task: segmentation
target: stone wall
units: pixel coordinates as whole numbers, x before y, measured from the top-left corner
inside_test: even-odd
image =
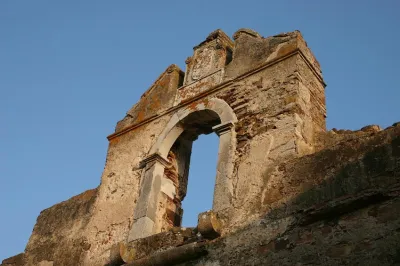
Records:
[[[164,117],[127,133],[110,141],[109,147],[106,160],[106,165],[102,177],[97,199],[95,203],[93,214],[83,234],[86,235],[91,247],[85,254],[82,265],[100,265],[109,259],[111,255],[111,249],[114,244],[126,240],[133,217],[133,211],[138,198],[140,185],[142,176],[142,172],[139,168],[139,162],[144,159],[155,140],[155,135],[160,133],[168,120],[168,115]]]
[[[314,154],[291,160],[280,165],[268,175],[264,189],[264,201],[259,213],[260,218],[241,230],[208,244],[207,248],[208,254],[200,259],[179,265],[272,265],[276,264],[285,265],[398,265],[400,261],[400,218],[398,214],[400,204],[400,124],[380,132],[371,132],[363,137],[344,141]]]
[[[99,187],[43,211],[40,215],[24,254],[5,260],[2,265],[123,265],[123,260],[131,265],[164,265],[169,258],[183,265],[261,265],[278,263],[288,265],[351,263],[356,255],[360,263],[373,258],[391,263],[397,260],[398,254],[394,247],[398,244],[399,221],[389,210],[399,206],[397,195],[400,161],[400,129],[398,124],[382,132],[376,125],[356,131],[325,131],[325,86],[319,65],[299,32],[286,33],[266,38],[251,30],[241,29],[234,34],[233,41],[220,30],[213,32],[195,48],[193,56],[188,58],[185,74],[175,65],[169,66],[116,126],[115,132],[110,135],[106,163]],[[213,133],[220,135],[220,146],[213,206],[211,211],[200,216],[198,227],[187,231],[172,227],[179,225],[180,201],[185,194],[192,142],[201,134]],[[177,179],[172,181],[165,176],[166,169],[172,169],[168,155],[171,150],[176,154]],[[369,250],[372,255],[367,255],[363,250]],[[156,246],[149,250],[149,243]]]
[[[26,265],[78,265],[81,260],[84,253],[91,248],[91,245],[83,233],[87,227],[93,214],[93,205],[96,200],[98,191],[97,189],[89,190],[66,201],[62,202],[42,211],[39,216],[28,243],[25,250],[25,261]]]

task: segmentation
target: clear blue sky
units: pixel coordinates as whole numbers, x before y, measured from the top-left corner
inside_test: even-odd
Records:
[[[283,1],[106,1],[98,0],[36,1],[0,0],[0,7],[0,171],[1,184],[0,205],[0,260],[23,251],[38,216],[41,210],[99,184],[108,144],[106,136],[113,132],[116,123],[169,64],[175,63],[184,69],[186,57],[192,55],[192,47],[202,41],[211,31],[220,28],[231,36],[238,29],[244,27],[252,28],[264,36],[300,29],[321,65],[327,86],[328,128],[358,129],[365,125],[376,124],[386,127],[400,120],[399,55],[400,1],[390,0]],[[190,179],[188,199],[194,211],[187,210],[185,223],[191,224],[196,213],[210,208],[217,149],[217,137],[207,136],[196,142]],[[209,188],[208,201],[200,200],[195,188]],[[211,155],[206,154],[205,146]]]

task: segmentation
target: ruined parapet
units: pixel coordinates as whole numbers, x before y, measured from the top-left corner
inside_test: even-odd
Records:
[[[85,231],[93,213],[93,208],[96,200],[98,189],[93,189],[84,192],[67,200],[42,211],[37,220],[24,253],[4,261],[1,265],[18,266],[29,265],[49,266],[56,265],[79,265],[83,255],[91,248],[91,244],[85,235]]]
[[[173,104],[173,103],[177,88],[183,84],[183,80],[184,74],[177,65],[172,64],[163,72],[153,84],[141,97],[140,101],[131,108],[127,113],[124,119],[118,122],[116,128],[117,132],[132,125],[138,124],[162,113],[170,108]]]
[[[71,250],[84,238],[85,248],[76,259],[83,265],[94,265],[109,260],[116,244],[146,237],[180,226],[182,216],[181,201],[185,198],[189,169],[192,143],[201,134],[215,133],[220,137],[218,162],[212,212],[225,224],[218,231],[218,235],[224,236],[256,219],[262,199],[264,169],[286,160],[314,152],[318,134],[325,131],[325,107],[324,84],[319,66],[299,32],[286,33],[266,38],[251,30],[242,29],[235,33],[233,41],[220,30],[213,31],[203,42],[194,47],[193,55],[186,60],[186,70],[182,72],[176,64],[169,66],[116,126],[115,132],[108,137],[110,143],[102,179],[84,226],[74,227],[76,231],[66,240]],[[26,253],[26,257],[33,258],[32,250],[44,248],[46,241],[38,242],[31,238]],[[42,261],[56,261],[50,254],[42,257]],[[57,247],[52,247],[51,252],[56,253]]]
[[[372,126],[356,132],[326,131],[325,86],[319,64],[298,31],[265,38],[250,29],[239,29],[232,40],[219,29],[194,48],[194,53],[187,61],[185,73],[174,64],[167,68],[117,125],[114,133],[108,136],[109,144],[105,168],[98,188],[47,209],[41,213],[24,254],[5,263],[19,261],[25,265],[120,265],[125,262],[134,265],[150,265],[167,263],[182,263],[203,256],[198,262],[200,266],[203,259],[223,265],[234,250],[253,249],[247,254],[263,253],[265,249],[276,251],[294,243],[280,238],[297,226],[308,226],[320,220],[331,205],[347,206],[341,197],[371,189],[376,183],[363,180],[371,180],[385,161],[389,161],[387,174],[398,177],[397,141],[398,124],[384,132]],[[181,202],[186,194],[192,144],[200,134],[213,134],[219,135],[219,152],[212,210],[200,215],[198,228],[186,231],[181,228],[182,211]],[[340,173],[347,170],[347,161],[342,163],[341,158],[354,162],[371,153],[369,144],[382,147],[375,157],[362,161],[368,172],[358,172],[361,179],[355,179],[354,190],[346,190],[346,181]],[[233,257],[231,261],[241,266],[242,259]],[[324,182],[329,178],[336,181],[324,187]],[[236,246],[236,239],[241,239],[245,246]],[[256,234],[266,224],[265,233]],[[254,243],[260,243],[260,247],[254,249]]]
[[[156,118],[199,99],[220,91],[218,98],[222,98],[240,115],[249,115],[255,112],[256,106],[261,101],[270,104],[263,117],[277,118],[284,113],[296,113],[297,124],[301,124],[296,131],[298,137],[296,145],[300,153],[312,153],[316,134],[325,131],[325,120],[326,114],[324,84],[319,64],[298,31],[280,34],[266,38],[261,37],[258,33],[248,29],[241,29],[235,33],[233,42],[220,30],[211,33],[205,41],[194,47],[194,55],[186,60],[187,66],[183,81],[183,73],[176,66],[168,69],[176,69],[174,82],[169,82],[170,76],[163,74],[135,106],[127,113],[127,117],[119,123],[116,131],[110,139],[138,126],[145,120],[152,120]],[[227,96],[222,93],[231,87],[237,88],[239,85],[242,90],[232,89],[233,96]],[[274,127],[268,122],[261,125]],[[158,107],[158,103],[163,103],[163,107]],[[163,78],[167,78],[168,82],[164,82]],[[248,107],[254,110],[244,110]],[[274,71],[280,72],[276,76]],[[283,73],[287,74],[284,78]]]

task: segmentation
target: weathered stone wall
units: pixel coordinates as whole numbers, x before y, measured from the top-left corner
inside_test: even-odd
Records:
[[[241,224],[250,218],[252,210],[259,204],[261,195],[262,175],[266,165],[271,165],[280,160],[298,155],[295,133],[300,126],[296,113],[296,107],[290,102],[298,97],[298,82],[293,74],[296,70],[296,55],[268,68],[236,82],[228,88],[218,93],[218,97],[224,99],[232,108],[238,117],[238,121],[236,125],[237,139],[237,156],[234,169],[234,195],[231,212],[226,219],[231,226],[225,227],[230,231],[236,223]]]
[[[281,164],[269,174],[264,187],[264,200],[259,219],[241,230],[208,244],[208,256],[180,265],[316,265],[398,265],[400,261],[400,218],[398,214],[400,204],[400,124],[378,133],[370,133],[361,138],[346,140],[319,152]]]
[[[110,259],[112,246],[117,243],[126,240],[133,217],[133,211],[136,204],[139,193],[142,171],[139,167],[139,162],[145,158],[150,148],[155,143],[155,135],[160,133],[168,120],[170,116],[165,116],[159,119],[111,140],[108,151],[105,168],[102,177],[97,200],[95,204],[93,213],[84,235],[86,235],[91,247],[85,254],[85,258],[82,263],[84,265],[100,265]]]
[[[28,243],[25,250],[25,260],[26,265],[78,265],[80,262],[84,253],[91,248],[91,244],[83,233],[87,227],[93,214],[93,206],[98,194],[97,189],[93,189],[76,196],[66,201],[62,202],[42,211],[39,216]],[[25,264],[16,264],[19,265],[25,265]]]
[[[192,229],[185,232],[173,231],[153,236],[130,243],[130,247],[124,247],[126,265],[184,265],[188,266],[213,265],[267,265],[271,264],[296,265],[399,265],[400,221],[398,214],[400,200],[400,122],[382,132],[375,126],[368,126],[359,131],[336,131],[351,137],[344,137],[337,134],[325,133],[326,148],[313,154],[289,160],[279,164],[267,174],[264,186],[264,201],[262,207],[256,211],[259,217],[244,228],[213,240],[204,240],[194,236]],[[208,214],[200,214],[197,230],[204,230],[203,218]],[[218,230],[219,225],[208,225],[206,230]]]
[[[4,265],[120,265],[124,256],[135,265],[163,265],[163,259],[174,258],[175,262],[203,256],[184,265],[261,265],[278,263],[287,265],[306,264],[332,265],[349,262],[364,249],[370,249],[373,259],[379,259],[377,254],[381,252],[388,263],[395,261],[399,253],[392,248],[398,244],[399,221],[387,209],[399,207],[397,196],[400,161],[400,125],[382,131],[374,125],[355,132],[337,131],[324,132],[326,113],[324,87],[320,67],[299,32],[286,33],[266,38],[251,30],[242,29],[234,34],[234,41],[218,30],[209,35],[205,41],[195,47],[193,56],[187,59],[186,75],[176,66],[171,64],[117,125],[115,133],[110,135],[106,163],[99,188],[42,211],[24,254],[4,261]],[[197,135],[215,131],[220,137],[220,147],[213,206],[213,211],[204,215],[205,222],[195,229],[187,231],[170,227],[179,224],[179,197],[185,194],[192,142]],[[177,183],[164,176],[164,170],[171,166],[166,154],[172,149],[177,157]],[[155,239],[158,248],[148,249],[147,244]],[[208,234],[221,238],[201,242]],[[185,144],[181,151],[175,147],[177,141]],[[369,257],[360,255],[358,262],[365,262]],[[372,232],[362,235],[363,230]]]
[[[142,171],[139,167],[139,162],[144,159],[155,140],[155,135],[160,133],[170,117],[167,115],[162,118],[138,128],[110,141],[107,155],[105,168],[101,179],[101,183],[98,189],[84,193],[43,211],[39,217],[25,251],[26,265],[102,265],[111,259],[113,245],[126,240],[132,221],[134,208],[138,197]]]
[[[91,206],[90,215],[84,216],[85,226],[77,228],[71,227],[69,235],[76,235],[84,238],[87,249],[79,253],[75,252],[77,257],[76,261],[86,265],[101,265],[111,258],[113,245],[126,240],[134,218],[134,210],[142,189],[144,172],[139,163],[149,155],[150,150],[174,114],[178,114],[182,108],[192,112],[216,99],[221,99],[227,103],[239,119],[235,126],[234,144],[236,149],[229,162],[223,161],[223,169],[232,168],[233,175],[229,179],[231,188],[220,186],[216,191],[214,203],[218,204],[221,197],[230,201],[229,207],[218,213],[226,224],[222,233],[227,234],[247,224],[256,218],[254,210],[260,208],[264,168],[277,162],[311,152],[314,143],[312,137],[306,138],[303,133],[314,134],[313,114],[309,109],[308,102],[302,103],[303,95],[315,89],[307,83],[301,87],[302,78],[299,73],[311,73],[300,68],[316,68],[310,78],[320,90],[319,94],[323,92],[319,67],[298,32],[263,38],[254,32],[247,30],[240,30],[235,34],[233,43],[222,31],[215,31],[203,42],[194,48],[194,55],[187,60],[186,77],[177,66],[171,65],[146,92],[138,103],[128,111],[126,117],[117,124],[116,131],[110,138],[106,164],[96,198]],[[34,232],[28,245],[26,256],[37,264],[41,259],[34,256],[30,247],[42,248],[35,239],[51,243],[52,234],[45,235]],[[163,216],[159,216],[155,226],[161,230]],[[56,262],[54,257],[46,257],[41,261]],[[228,189],[232,190],[229,196],[219,194]],[[50,252],[56,254],[57,245]],[[324,125],[319,123],[319,130],[323,130]],[[69,241],[66,236],[59,241]],[[304,60],[308,60],[306,64],[300,65]],[[63,230],[57,229],[61,234]]]
[[[130,109],[122,120],[117,123],[116,132],[120,131],[130,125],[136,125],[152,117],[156,116],[172,107],[174,103],[177,88],[183,85],[183,72],[175,65],[170,65],[160,76],[154,83],[142,96],[139,102]]]

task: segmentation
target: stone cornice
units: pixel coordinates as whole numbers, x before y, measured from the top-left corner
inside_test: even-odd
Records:
[[[171,113],[197,100],[206,96],[214,93],[221,90],[230,85],[236,82],[263,70],[276,64],[291,57],[296,55],[300,55],[310,69],[314,75],[321,83],[325,87],[326,85],[321,76],[318,72],[308,60],[299,48],[297,48],[290,53],[286,55],[267,62],[232,79],[224,81],[210,89],[202,93],[197,95],[190,99],[176,106],[174,106],[169,109],[158,115],[153,116],[141,122],[127,127],[123,129],[108,136],[107,138],[109,141],[130,131],[134,129],[144,125],[159,118],[163,116]]]

